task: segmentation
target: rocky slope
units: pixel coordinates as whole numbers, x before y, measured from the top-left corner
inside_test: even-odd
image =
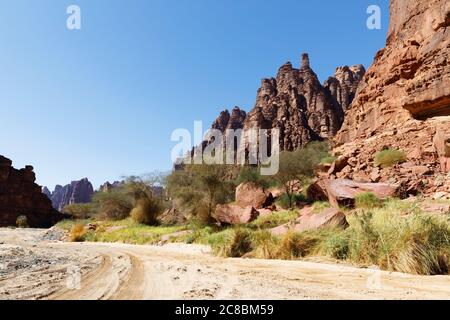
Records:
[[[278,128],[280,132],[280,150],[294,150],[314,140],[330,139],[335,135],[342,125],[344,114],[356,94],[356,90],[365,72],[364,66],[359,65],[348,67],[337,67],[335,76],[331,77],[322,85],[319,81],[317,76],[311,68],[308,55],[303,53],[300,68],[296,69],[288,62],[279,69],[276,78],[263,79],[259,88],[254,108],[247,114],[236,106],[230,114],[228,110],[223,111],[213,124],[211,128],[223,131],[227,129],[242,129],[247,130],[253,128],[269,129]]]
[[[331,173],[331,177],[350,178],[356,180],[378,182],[388,181],[403,184],[407,194],[426,193],[441,197],[450,192],[450,112],[450,2],[446,0],[415,1],[411,0],[392,0],[390,4],[391,18],[386,47],[378,52],[373,63],[360,83],[355,99],[346,113],[344,124],[335,140],[338,145],[334,153],[342,155],[342,159],[346,164],[341,171]],[[376,153],[387,148],[403,149],[407,156],[407,162],[385,169],[376,167],[373,162]]]
[[[91,198],[94,192],[93,186],[92,185],[87,178],[85,178],[78,181],[73,181],[69,184],[65,186],[57,185],[51,194],[48,188],[44,187],[43,191],[51,200],[54,208],[60,211],[67,205],[81,203],[87,203],[91,201]]]
[[[62,215],[52,207],[50,200],[41,192],[41,187],[35,184],[35,174],[32,166],[27,166],[23,169],[18,170],[12,167],[12,161],[0,155],[0,226],[15,226],[18,216],[26,216],[29,227],[49,227],[61,219]]]
[[[446,0],[430,0],[426,1],[410,0],[392,0],[390,6],[391,18],[386,47],[378,52],[372,65],[367,72],[362,81],[353,105],[347,113],[343,127],[337,138],[338,143],[349,142],[356,138],[367,138],[384,131],[396,128],[398,124],[415,123],[414,119],[424,120],[431,117],[450,115],[450,66],[449,62],[450,52],[450,2]]]

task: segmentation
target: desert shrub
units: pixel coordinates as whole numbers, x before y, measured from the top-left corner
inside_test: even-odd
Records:
[[[317,249],[317,253],[337,259],[342,260],[346,260],[349,255],[349,242],[350,240],[347,232],[343,232],[340,230],[334,231],[330,230],[327,236],[323,237],[323,239],[319,245]]]
[[[424,275],[448,274],[450,263],[450,229],[448,220],[429,215],[414,214],[404,217],[397,215],[391,211],[382,208],[373,210],[373,213],[364,213],[356,216],[350,228],[345,231],[350,238],[348,259],[362,265],[378,265],[381,269]]]
[[[209,234],[202,238],[197,241],[199,243],[210,245],[214,253],[219,256],[226,257],[230,257],[230,252],[229,248],[234,240],[234,230],[230,228],[221,231]]]
[[[126,194],[132,197],[134,206],[130,214],[134,221],[141,224],[152,225],[158,225],[158,217],[164,209],[161,196],[157,195],[154,190],[153,182],[147,182],[138,177],[131,177],[126,181],[124,189]]]
[[[297,180],[304,184],[312,177],[314,176],[314,172],[316,168],[320,163],[321,159],[329,155],[328,151],[329,147],[326,143],[320,142],[313,142],[308,144],[305,148],[299,149],[293,152],[284,151],[280,153],[279,170],[277,174],[271,177],[271,178],[278,186],[283,187],[288,199],[288,208],[292,208],[294,204],[295,185],[290,182]]]
[[[236,258],[241,257],[248,253],[252,251],[253,248],[252,243],[252,234],[250,231],[243,228],[239,228],[235,230],[233,240],[230,244],[228,255],[230,257],[234,257]]]
[[[400,150],[396,149],[387,149],[377,153],[375,156],[375,160],[374,162],[375,166],[380,166],[384,168],[389,167],[402,162],[406,161],[407,158],[406,153]]]
[[[169,193],[172,198],[176,199],[180,206],[180,210],[184,211],[189,218],[205,225],[213,224],[217,221],[212,217],[217,204],[222,204],[234,201],[235,185],[235,179],[230,172],[231,170],[228,166],[222,165],[192,165],[187,167],[182,171],[174,171],[167,179],[167,184]]]
[[[312,253],[319,240],[312,234],[308,233],[304,233],[288,232],[281,240],[280,245],[278,249],[277,256],[281,259],[287,260],[301,258],[306,256]]]
[[[136,206],[132,209],[131,213],[131,217],[136,223],[150,225],[154,225],[158,224],[158,219],[157,221],[158,216],[161,211],[161,206],[156,200],[152,198],[146,199],[141,199],[137,201]]]
[[[21,215],[17,217],[16,222],[16,226],[20,228],[27,228],[28,226],[28,221],[27,216],[23,215]]]
[[[275,236],[267,230],[262,230],[254,232],[253,237],[253,250],[251,254],[252,258],[267,259],[277,259],[277,252],[279,244],[279,238]]]
[[[255,229],[268,229],[276,227],[285,224],[294,220],[298,217],[298,212],[294,211],[283,211],[281,212],[273,212],[272,214],[258,217],[258,218],[249,224],[249,227]]]
[[[205,244],[210,245],[212,249],[215,254],[224,257],[241,257],[246,254],[252,251],[253,247],[252,242],[252,233],[250,230],[243,228],[229,228],[218,232],[208,234],[211,230],[206,230],[200,231],[204,234],[200,237],[202,238],[197,238],[197,242]]]
[[[96,193],[93,197],[93,202],[97,205],[98,209],[98,215],[100,219],[111,220],[121,220],[129,217],[131,211],[134,206],[133,203],[133,199],[120,188],[118,188],[108,192],[100,192]]]
[[[87,233],[83,224],[76,224],[71,228],[69,237],[71,242],[80,242],[84,241],[86,234]]]
[[[73,204],[65,206],[62,212],[71,216],[75,219],[88,219],[92,217],[96,212],[95,207],[92,203],[89,203],[85,204]]]
[[[364,193],[360,193],[355,196],[355,204],[356,208],[363,209],[369,209],[378,208],[382,206],[383,204],[382,200],[377,197],[374,193],[370,192],[362,192]]]
[[[294,193],[290,196],[286,193],[276,199],[276,204],[282,208],[286,210],[290,209],[299,203],[303,202],[307,202],[307,198],[302,194]]]

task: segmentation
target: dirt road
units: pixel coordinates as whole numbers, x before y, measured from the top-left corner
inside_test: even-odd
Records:
[[[349,266],[298,261],[277,261],[217,258],[209,254],[207,247],[182,245],[152,246],[138,246],[118,244],[96,244],[86,243],[78,244],[54,242],[45,230],[22,230],[0,229],[0,299],[263,299],[450,299],[450,276],[424,277],[354,268]]]

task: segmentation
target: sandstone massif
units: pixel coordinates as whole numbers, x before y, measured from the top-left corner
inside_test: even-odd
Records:
[[[78,181],[73,181],[69,184],[64,186],[58,185],[55,188],[53,192],[51,192],[44,186],[43,191],[51,201],[54,208],[59,211],[63,211],[64,207],[71,204],[89,203],[94,192],[93,186],[92,185],[87,178],[85,178]]]
[[[279,69],[276,78],[263,79],[258,90],[254,108],[248,114],[237,106],[231,112],[224,110],[212,125],[212,129],[217,129],[223,132],[228,129],[241,129],[248,130],[253,128],[266,129],[272,129],[276,128],[280,130],[280,149],[291,151],[303,146],[312,141],[330,139],[336,135],[344,120],[344,114],[354,98],[358,85],[365,73],[365,68],[361,65],[338,67],[335,74],[322,84],[311,67],[308,54],[302,54],[300,68],[294,68],[290,62],[286,63]]]
[[[343,126],[335,138],[336,147],[334,151],[346,164],[339,172],[331,172],[331,178],[348,178],[364,182],[386,182],[402,184],[407,194],[412,195],[421,193],[442,195],[450,193],[450,27],[450,2],[443,0],[414,1],[410,0],[391,0],[390,5],[391,15],[386,47],[377,53],[373,63],[359,84],[355,98],[345,115]],[[403,150],[407,156],[406,162],[389,168],[376,167],[373,160],[376,153],[388,148]]]
[[[62,214],[53,208],[50,200],[43,194],[40,186],[35,183],[36,177],[31,165],[19,170],[14,168],[10,159],[0,156],[0,227],[11,226],[15,226],[18,216],[26,216],[27,220],[27,224],[31,227],[49,227],[63,218]]]

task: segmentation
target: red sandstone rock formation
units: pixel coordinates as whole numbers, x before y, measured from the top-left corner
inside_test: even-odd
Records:
[[[338,146],[334,152],[348,159],[348,165],[328,175],[332,178],[347,178],[365,182],[388,182],[403,185],[407,195],[442,193],[450,193],[449,159],[444,149],[445,142],[450,139],[450,5],[447,0],[391,0],[391,18],[386,47],[378,52],[373,63],[360,83],[355,99],[346,113],[344,123],[335,140]],[[376,153],[387,148],[400,149],[407,154],[407,162],[388,168],[377,168],[373,161]]]
[[[271,129],[276,128],[280,130],[280,150],[294,150],[312,141],[332,138],[340,128],[343,121],[344,112],[352,101],[359,83],[365,71],[363,66],[359,65],[351,67],[338,67],[335,76],[329,78],[323,86],[310,66],[308,54],[303,54],[300,69],[295,69],[289,61],[279,69],[276,78],[263,79],[257,94],[256,102],[254,108],[247,114],[236,106],[230,114],[227,110],[223,111],[213,124],[212,128],[223,132],[227,129],[242,129],[247,130],[252,128]]]
[[[29,227],[49,227],[55,223],[62,219],[62,215],[52,207],[51,201],[48,198],[42,191],[41,187],[35,184],[35,174],[32,167],[28,166],[23,169],[18,170],[12,167],[12,161],[0,155],[0,227],[11,226],[15,226],[18,216],[26,216]]]
[[[358,138],[368,138],[380,133],[400,127],[414,119],[424,120],[430,117],[450,115],[450,3],[446,0],[392,0],[390,6],[391,18],[386,47],[378,52],[372,65],[367,72],[360,84],[357,95],[346,115],[344,124],[336,139],[340,143],[346,143]]]

